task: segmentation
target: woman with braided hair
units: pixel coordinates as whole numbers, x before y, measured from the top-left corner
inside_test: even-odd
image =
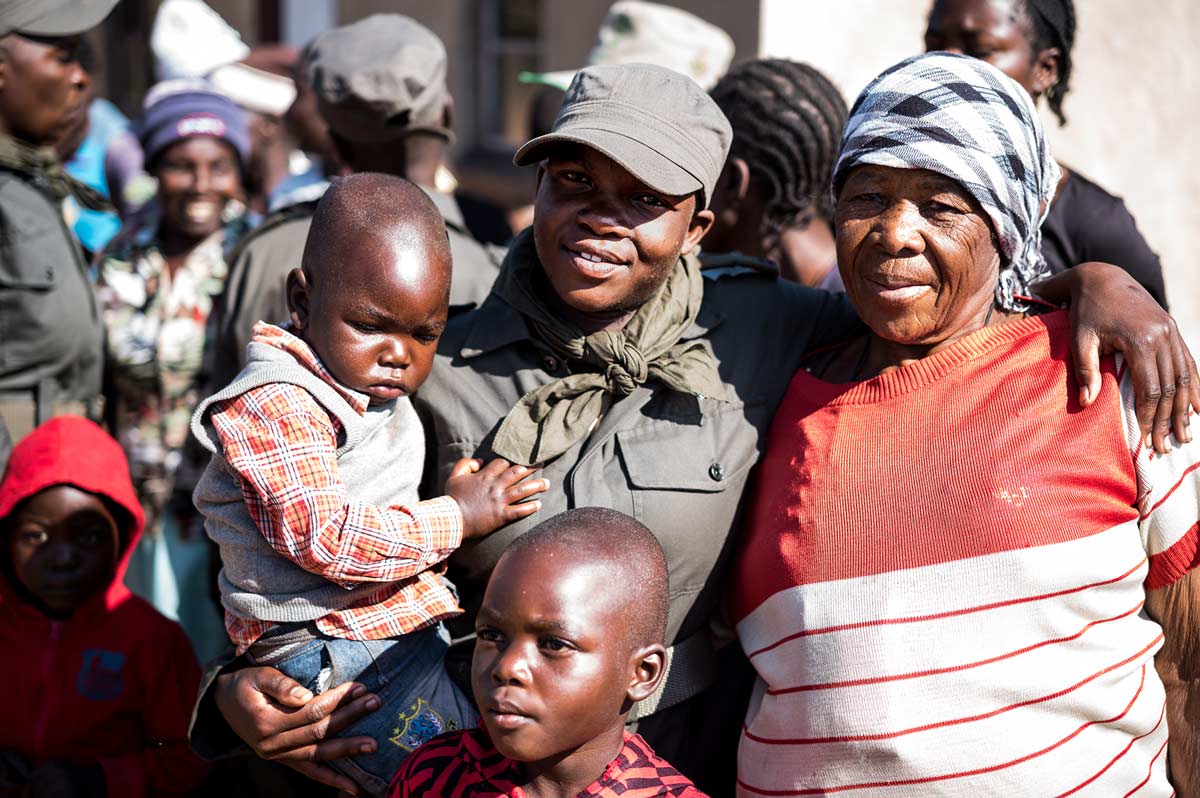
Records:
[[[783,278],[814,286],[831,287],[824,282],[837,276],[829,181],[848,109],[837,88],[819,71],[805,64],[781,59],[761,59],[740,64],[728,72],[710,93],[732,125],[734,135],[731,150],[712,200],[716,220],[704,244],[707,252],[740,254],[775,261]],[[705,260],[719,264],[720,258]]]
[[[1073,67],[1072,53],[1076,30],[1076,15],[1073,0],[935,0],[929,15],[925,39],[926,51],[941,50],[960,53],[985,60],[1021,84],[1036,101],[1044,97],[1061,126],[1067,124],[1062,102],[1069,91]],[[1043,253],[1053,274],[1085,261],[1096,260],[1122,265],[1165,309],[1167,305],[1160,262],[1137,228],[1123,201],[1073,170],[1062,165],[1062,176],[1043,229]]]

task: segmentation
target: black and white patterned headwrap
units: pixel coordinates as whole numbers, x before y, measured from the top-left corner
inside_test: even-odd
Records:
[[[1041,226],[1057,186],[1061,170],[1050,153],[1033,101],[1023,88],[991,65],[973,58],[941,52],[913,56],[883,72],[862,91],[850,113],[832,180],[835,199],[851,168],[864,164],[931,170],[958,182],[979,202],[996,232],[1002,256],[996,306],[1011,312],[1023,312],[1028,306],[1014,296],[1029,295],[1029,286],[1047,271],[1041,251]]]

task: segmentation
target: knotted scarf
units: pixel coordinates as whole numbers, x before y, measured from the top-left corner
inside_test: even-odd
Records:
[[[79,181],[67,173],[63,165],[53,152],[48,149],[36,149],[12,137],[0,134],[0,167],[24,175],[33,183],[46,192],[56,201],[60,201],[71,195],[82,207],[92,210],[111,210],[112,206],[102,194]]]
[[[865,163],[904,169],[927,169],[956,181],[977,200],[994,228],[1003,258],[994,300],[998,307],[1008,312],[1024,312],[1028,306],[1017,297],[1030,294],[1030,285],[1045,273],[1040,231],[1056,189],[1061,172],[1050,152],[1032,99],[1020,85],[984,61],[941,51],[912,57],[883,72],[863,90],[850,112],[833,178],[835,196],[852,168]]]
[[[697,318],[704,292],[699,260],[693,253],[683,257],[654,295],[637,310],[624,328],[587,334],[558,315],[541,296],[535,280],[540,271],[531,230],[526,230],[515,239],[492,291],[525,317],[532,335],[578,371],[525,394],[503,420],[492,447],[498,455],[526,466],[553,459],[587,436],[609,405],[650,380],[656,380],[672,391],[724,400],[728,397],[711,353],[700,340],[681,342],[680,338]]]

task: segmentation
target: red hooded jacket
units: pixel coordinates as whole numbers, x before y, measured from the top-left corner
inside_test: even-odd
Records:
[[[68,620],[53,620],[19,597],[6,575],[8,567],[0,570],[0,683],[4,686],[0,749],[16,750],[35,766],[52,759],[102,765],[109,796],[127,798],[186,792],[195,788],[205,773],[205,765],[188,749],[187,728],[199,680],[198,664],[182,629],[128,590],[123,580],[130,554],[143,531],[143,514],[130,479],[126,459],[118,444],[92,422],[76,417],[58,417],[42,425],[13,449],[0,489],[0,520],[9,515],[18,502],[51,486],[67,484],[108,498],[129,512],[133,520],[109,589],[85,601]],[[7,538],[0,544],[0,557],[10,557]]]

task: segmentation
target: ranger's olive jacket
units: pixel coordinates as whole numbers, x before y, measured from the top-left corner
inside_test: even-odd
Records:
[[[683,395],[649,383],[613,404],[589,437],[543,467],[542,474],[551,483],[538,513],[461,548],[450,560],[450,577],[458,588],[466,614],[451,626],[455,637],[471,633],[489,573],[507,544],[544,519],[573,507],[604,506],[629,514],[645,524],[662,542],[670,570],[669,642],[676,643],[704,629],[719,609],[732,539],[750,470],[761,454],[771,418],[805,350],[850,337],[859,324],[844,297],[804,288],[751,267],[706,271],[705,294],[698,318],[683,338],[704,340],[716,357],[729,401]],[[503,417],[525,393],[568,373],[568,365],[531,338],[523,317],[493,293],[480,308],[450,320],[429,378],[413,398],[429,437],[425,496],[441,495],[452,464],[461,457],[494,458],[490,443]]]
[[[56,395],[47,399],[52,402],[93,402],[101,388],[102,327],[95,295],[79,245],[65,226],[59,205],[24,175],[0,168],[0,392],[33,390],[40,384],[52,387]]]

